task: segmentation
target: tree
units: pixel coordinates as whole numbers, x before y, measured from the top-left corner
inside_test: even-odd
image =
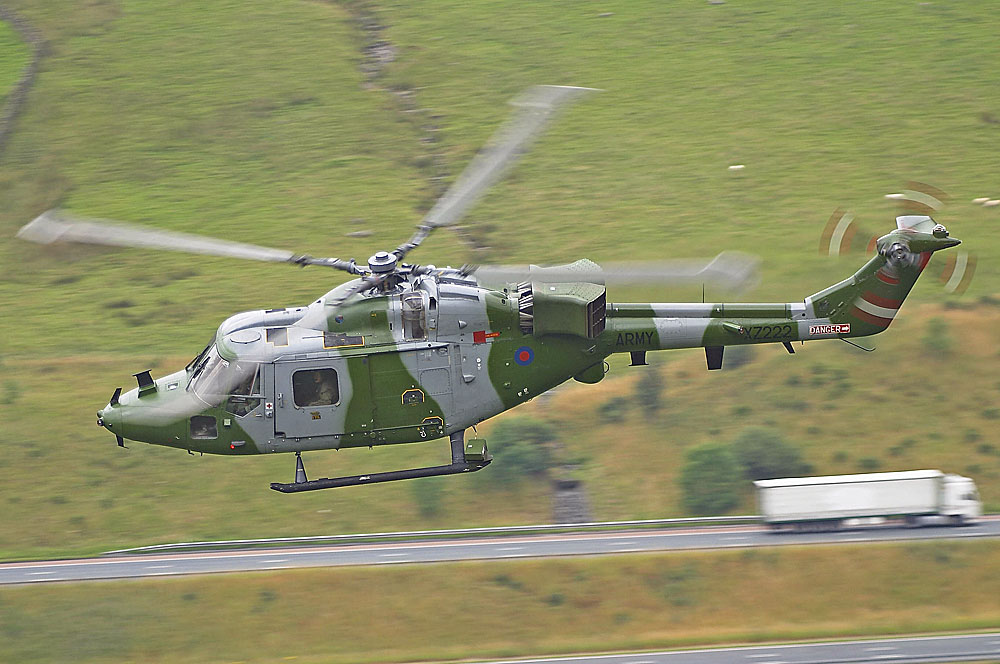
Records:
[[[510,417],[500,421],[493,430],[488,439],[489,450],[494,454],[495,460],[488,472],[490,477],[498,481],[511,481],[525,475],[542,475],[553,465],[552,445],[556,440],[556,432],[552,425],[544,421],[530,417]]]
[[[726,512],[738,504],[741,479],[740,467],[730,447],[720,443],[709,443],[688,450],[685,455],[685,462],[682,468],[679,480],[682,488],[684,505],[690,513],[697,515],[714,515]]]
[[[636,384],[636,401],[642,408],[652,413],[658,411],[662,404],[662,393],[664,389],[664,381],[660,367],[654,364],[645,368]]]
[[[799,449],[785,441],[779,432],[759,427],[751,427],[743,431],[732,444],[733,451],[745,477],[751,480],[768,479],[808,475],[813,471],[813,467],[803,460]]]

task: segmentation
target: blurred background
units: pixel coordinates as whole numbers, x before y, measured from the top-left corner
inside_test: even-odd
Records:
[[[6,0],[0,37],[0,282],[0,513],[0,559],[76,556],[159,542],[544,523],[557,519],[616,520],[755,511],[748,458],[767,453],[781,476],[937,468],[975,478],[987,511],[1000,510],[1000,376],[1000,278],[995,263],[1000,192],[1000,16],[986,4],[946,2],[646,1],[507,3],[467,0],[226,2]],[[412,255],[414,262],[457,265],[486,256],[492,262],[550,263],[711,256],[727,248],[754,252],[762,259],[762,282],[743,301],[796,301],[854,272],[866,259],[819,252],[824,225],[837,207],[851,210],[866,230],[880,235],[894,228],[895,202],[884,197],[916,179],[952,195],[937,219],[979,256],[976,276],[964,293],[947,293],[933,270],[919,284],[872,354],[835,342],[807,344],[792,357],[776,346],[728,354],[724,371],[707,373],[701,350],[651,354],[651,367],[630,370],[621,359],[599,386],[568,384],[482,426],[497,460],[475,475],[288,496],[268,490],[268,482],[292,479],[293,457],[219,459],[134,443],[125,452],[94,420],[114,388],[148,367],[157,376],[183,367],[233,312],[308,303],[342,280],[338,273],[139,250],[35,246],[13,238],[20,226],[51,207],[324,256],[358,257],[400,242],[510,111],[505,102],[535,83],[603,88],[567,111],[455,231],[438,231]],[[795,616],[695,637],[689,614],[709,621],[726,603],[699,605],[707,566],[737,565],[733,560],[636,561],[636,575],[565,561],[559,574],[521,569],[544,579],[647,579],[677,612],[674,632],[654,601],[647,618],[666,622],[649,631],[631,608],[601,610],[610,646],[799,632]],[[296,597],[418,582],[411,579],[289,576],[206,590],[162,587],[174,617],[229,610],[223,598],[273,616],[280,603],[291,623]],[[57,629],[47,643],[95,643],[83,656],[96,660],[199,661],[218,637],[206,633],[181,643],[168,630],[73,640]],[[437,443],[305,455],[311,475],[335,476],[441,462],[448,446]],[[927,565],[923,573],[980,588],[978,579],[957,570],[998,558],[996,548],[867,552],[871,569]],[[316,661],[382,661],[470,655],[484,650],[445,648],[425,630],[395,655],[323,636],[316,625]],[[106,599],[107,613],[87,611],[84,590],[7,592],[9,605],[60,616],[62,624],[118,617],[120,597]],[[705,506],[683,491],[684,464],[706,446],[727,462],[727,500]],[[569,612],[542,637],[514,629],[489,652],[573,651]],[[701,289],[609,291],[609,301],[698,301]],[[983,610],[940,614],[932,626],[998,624],[996,600],[983,599]],[[34,620],[6,627],[11,662],[48,659],[26,645]],[[540,607],[594,610],[558,588],[539,594]],[[517,575],[479,571],[481,583],[520,598]],[[799,564],[776,554],[754,573],[787,572]],[[270,649],[242,651],[234,659],[274,656],[286,646],[279,638]],[[578,487],[570,507],[555,494],[565,478]],[[922,625],[896,616],[879,623],[885,630]],[[827,553],[832,592],[840,558]],[[398,596],[394,621],[415,605]]]

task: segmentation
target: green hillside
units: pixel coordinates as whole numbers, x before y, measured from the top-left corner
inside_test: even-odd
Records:
[[[871,230],[890,229],[894,210],[883,196],[911,179],[934,183],[955,197],[939,219],[981,256],[975,283],[961,299],[949,298],[927,277],[872,355],[833,342],[807,345],[793,358],[766,347],[743,369],[707,374],[697,353],[661,354],[666,404],[654,417],[631,407],[620,424],[602,420],[597,409],[615,395],[634,395],[635,373],[620,366],[599,387],[568,386],[550,399],[523,409],[558,423],[563,452],[584,457],[582,473],[596,518],[681,515],[675,473],[685,447],[710,440],[730,440],[748,425],[779,429],[820,472],[854,471],[873,458],[881,469],[932,467],[973,474],[987,502],[1000,507],[995,431],[998,271],[994,260],[1000,211],[970,204],[976,196],[1000,197],[1000,95],[996,12],[976,4],[846,2],[812,7],[793,1],[666,4],[644,0],[601,4],[424,2],[89,2],[9,3],[46,36],[51,49],[0,163],[0,397],[4,410],[0,537],[0,557],[91,551],[154,541],[549,521],[549,490],[538,480],[499,486],[481,476],[423,481],[440,509],[427,517],[409,484],[286,497],[267,490],[267,482],[291,477],[293,457],[253,459],[202,458],[137,444],[125,453],[93,421],[114,388],[142,369],[174,370],[196,353],[220,321],[236,311],[309,302],[342,278],[325,272],[152,252],[75,248],[42,249],[12,238],[20,226],[48,207],[323,255],[363,257],[401,242],[437,195],[428,177],[435,162],[454,177],[507,113],[506,100],[535,83],[586,85],[606,90],[573,107],[468,218],[469,234],[492,249],[490,260],[546,262],[711,255],[722,249],[752,250],[764,259],[764,282],[744,300],[795,300],[851,273],[857,261],[823,259],[816,252],[820,230],[835,206],[851,207]],[[442,444],[306,455],[315,476],[403,467],[446,457]],[[457,235],[440,231],[412,256],[419,262],[462,263],[470,251]],[[610,294],[618,301],[701,297],[699,293],[653,288]],[[365,46],[375,39],[392,45],[380,76],[367,76]],[[944,352],[926,332],[932,318],[944,319],[951,348]],[[376,237],[345,237],[358,230],[376,231]]]
[[[29,60],[29,49],[20,41],[16,32],[7,23],[0,23],[0,110]]]

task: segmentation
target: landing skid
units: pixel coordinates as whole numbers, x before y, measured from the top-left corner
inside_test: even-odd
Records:
[[[492,460],[492,456],[488,451],[484,443],[466,446],[464,439],[464,430],[450,435],[452,458],[452,464],[343,477],[308,480],[300,455],[296,454],[296,480],[291,483],[271,483],[270,488],[283,493],[291,493],[341,487],[362,485],[418,478],[449,475],[477,471],[488,465]]]

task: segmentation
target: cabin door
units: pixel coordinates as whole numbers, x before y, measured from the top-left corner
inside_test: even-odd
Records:
[[[354,356],[278,362],[274,366],[274,410],[275,436],[288,439],[338,435],[370,430],[372,423],[372,402],[367,356]]]

